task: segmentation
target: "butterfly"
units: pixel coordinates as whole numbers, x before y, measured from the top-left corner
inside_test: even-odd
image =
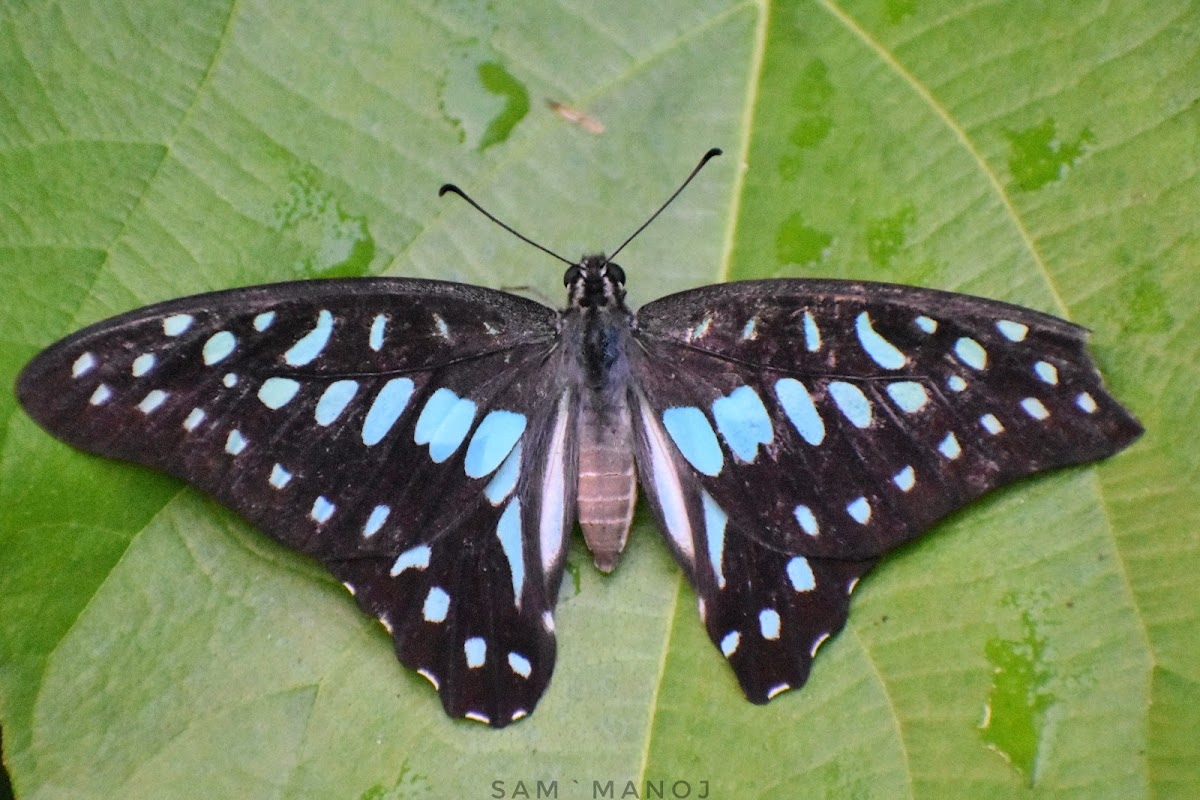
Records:
[[[45,430],[81,450],[161,469],[208,493],[277,540],[321,562],[390,633],[399,660],[432,682],[448,714],[502,727],[531,713],[550,682],[556,656],[554,609],[576,520],[599,570],[613,570],[625,546],[639,485],[669,549],[696,591],[702,623],[751,702],[761,703],[805,683],[819,646],[844,626],[853,588],[881,557],[985,492],[1032,473],[1111,456],[1137,439],[1143,428],[1106,390],[1085,348],[1086,329],[1045,314],[997,301],[909,286],[834,280],[776,279],[713,285],[657,299],[635,312],[625,304],[626,272],[608,256],[590,255],[568,265],[564,311],[503,291],[433,280],[385,278],[302,281],[215,292],[152,305],[91,325],[42,351],[21,373],[16,390],[22,406]],[[649,221],[680,194],[714,149]]]

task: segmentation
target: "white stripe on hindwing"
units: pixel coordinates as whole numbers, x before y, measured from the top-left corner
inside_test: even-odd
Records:
[[[695,563],[695,553],[692,538],[692,526],[689,517],[681,479],[672,456],[672,449],[645,396],[638,390],[638,408],[641,419],[650,460],[649,472],[653,482],[652,489],[657,496],[668,535],[680,553],[693,568]]]
[[[542,480],[539,522],[539,536],[541,560],[544,573],[549,573],[562,554],[564,544],[566,475],[567,438],[569,427],[571,392],[567,390],[559,400],[553,431],[545,460],[545,469]]]

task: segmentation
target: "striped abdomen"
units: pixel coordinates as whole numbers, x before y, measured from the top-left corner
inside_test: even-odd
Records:
[[[584,403],[579,419],[579,469],[578,500],[579,522],[597,568],[605,572],[611,572],[625,545],[636,499],[636,485],[629,411],[627,405],[599,410],[590,403]]]

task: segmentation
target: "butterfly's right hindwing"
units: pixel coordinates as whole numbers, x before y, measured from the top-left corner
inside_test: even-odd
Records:
[[[42,352],[19,377],[18,397],[31,416],[58,437],[83,450],[161,468],[210,493],[277,539],[320,560],[355,592],[358,602],[392,632],[400,659],[436,683],[448,712],[503,725],[532,710],[550,678],[554,660],[552,609],[562,569],[562,550],[574,503],[569,442],[553,436],[570,428],[571,405],[558,382],[555,311],[512,295],[433,281],[381,279],[298,283],[215,293],[144,308],[85,329]]]

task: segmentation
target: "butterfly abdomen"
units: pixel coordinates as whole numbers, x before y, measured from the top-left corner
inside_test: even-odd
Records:
[[[581,399],[578,421],[578,520],[597,568],[607,573],[613,569],[626,543],[636,498],[636,477],[628,396],[630,369],[628,353],[633,316],[624,305],[619,273],[609,274],[610,264],[601,256],[584,257],[578,272],[573,271],[572,306],[565,314],[564,334],[576,365],[576,388]]]
[[[636,486],[629,412],[627,405],[622,404],[618,410],[606,409],[602,411],[590,404],[585,404],[579,418],[579,471],[578,500],[579,522],[597,568],[605,572],[611,572],[625,545],[636,499]]]

